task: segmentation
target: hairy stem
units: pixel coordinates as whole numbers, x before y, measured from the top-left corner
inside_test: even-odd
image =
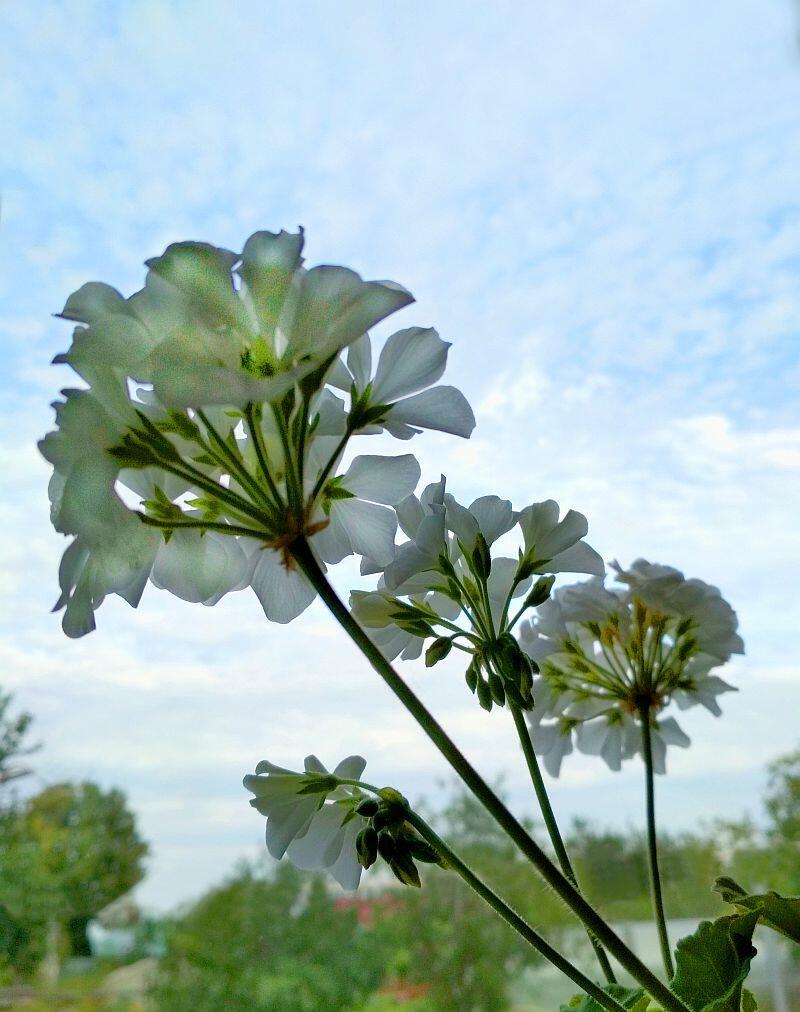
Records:
[[[479,878],[469,867],[435,832],[424,820],[412,811],[406,819],[460,877],[520,935],[537,951],[605,1009],[619,1012],[625,1008],[589,978],[553,947],[511,907]]]
[[[508,702],[542,815],[559,864],[564,874],[578,890],[577,879],[557,824],[524,717],[520,708],[509,700]],[[609,983],[616,983],[616,978],[606,953],[594,934],[587,929],[589,938],[604,976]]]
[[[663,963],[668,979],[672,978],[674,971],[664,909],[660,876],[658,864],[657,839],[655,819],[654,772],[653,766],[652,739],[650,720],[650,707],[644,706],[639,710],[642,732],[642,742],[646,781],[646,810],[648,853],[651,897]]]
[[[688,1012],[687,1006],[656,977],[622,940],[550,860],[465,757],[428,710],[364,632],[340,600],[319,566],[305,538],[298,538],[290,548],[291,554],[336,619],[471,791],[537,869],[548,884],[598,938],[625,969],[669,1012]]]

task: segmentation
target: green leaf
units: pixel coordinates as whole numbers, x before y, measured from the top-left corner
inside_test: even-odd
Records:
[[[650,1007],[650,999],[641,988],[629,988],[616,984],[610,984],[603,989],[631,1012],[647,1012]],[[587,995],[575,995],[568,1004],[560,1006],[560,1012],[603,1012],[603,1008],[597,1000]],[[654,1007],[653,1012],[657,1012]]]
[[[694,934],[680,940],[676,948],[676,972],[671,984],[672,990],[695,1012],[741,1012],[743,983],[749,973],[751,961],[756,952],[751,940],[760,910],[720,917],[714,921],[702,921]]]
[[[758,1012],[758,1004],[754,995],[748,989],[743,989],[742,993],[741,1006],[740,1012]]]
[[[724,901],[746,911],[758,910],[760,922],[785,936],[796,943],[800,944],[800,897],[784,897],[773,891],[760,894],[748,894],[744,888],[729,877],[717,878],[713,887],[721,896]]]

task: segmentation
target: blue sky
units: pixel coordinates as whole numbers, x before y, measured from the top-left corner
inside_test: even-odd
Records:
[[[51,608],[62,541],[47,527],[46,468],[33,444],[51,423],[49,403],[68,377],[47,364],[69,342],[68,326],[50,316],[82,281],[101,278],[128,293],[141,285],[143,260],[176,239],[198,238],[235,248],[255,229],[306,226],[308,260],[349,264],[366,276],[396,278],[418,297],[401,324],[435,325],[452,346],[448,379],[466,392],[479,420],[472,441],[426,433],[413,444],[428,481],[444,470],[460,498],[498,492],[521,506],[550,496],[588,515],[591,543],[608,559],[646,555],[719,585],[739,611],[748,651],[726,674],[742,691],[724,698],[724,718],[693,712],[683,721],[694,746],[670,757],[670,775],[658,783],[663,820],[676,827],[717,815],[758,814],[765,762],[796,745],[800,666],[797,661],[800,464],[800,288],[800,58],[794,7],[783,0],[496,4],[408,3],[165,3],[6,5],[2,12],[0,290],[2,456],[8,487],[0,574],[3,682],[37,718],[40,780],[86,777],[125,788],[154,849],[143,901],[167,907],[224,875],[240,853],[257,853],[262,829],[240,786],[241,775],[263,756],[291,765],[312,749],[327,761],[360,750],[374,778],[433,799],[447,770],[318,605],[287,629],[268,625],[249,591],[202,612],[150,588],[138,613],[116,600],[103,604],[96,633],[77,643],[65,640]],[[486,718],[466,693],[455,661],[430,672],[410,663],[403,672],[489,776],[502,776],[516,808],[532,812],[519,755],[502,712]],[[640,766],[615,775],[588,757],[577,757],[553,789],[558,813],[629,825],[641,818]],[[345,564],[335,578],[344,593],[357,578]]]

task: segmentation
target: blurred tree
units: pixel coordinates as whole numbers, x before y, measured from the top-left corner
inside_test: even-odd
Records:
[[[225,883],[206,894],[188,913],[174,922],[168,932],[168,950],[154,996],[156,1007],[171,1012],[214,1012],[223,1008],[232,1012],[308,1012],[351,1009],[379,986],[388,957],[387,938],[377,923],[370,927],[360,924],[356,909],[337,905],[321,878],[300,872],[288,864],[279,864],[271,875],[264,868],[245,864]]]
[[[27,801],[20,820],[25,834],[39,848],[41,864],[53,890],[58,894],[61,919],[67,928],[73,953],[78,956],[91,954],[85,929],[93,916],[140,881],[144,874],[144,859],[149,849],[137,832],[134,816],[127,807],[124,793],[115,789],[105,791],[93,783],[85,782],[77,785],[64,783],[51,786]]]
[[[26,744],[25,739],[33,719],[31,713],[23,712],[12,718],[10,711],[13,696],[0,690],[0,787],[30,774],[32,770],[25,765],[16,765],[15,760],[29,755],[38,750],[39,745]]]

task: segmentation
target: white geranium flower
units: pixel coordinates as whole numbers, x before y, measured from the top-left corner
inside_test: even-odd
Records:
[[[622,761],[642,751],[642,720],[650,722],[654,771],[664,773],[667,744],[686,748],[690,742],[673,717],[663,714],[673,700],[680,710],[699,704],[718,716],[721,711],[716,697],[734,688],[709,671],[743,648],[734,611],[715,588],[698,580],[687,580],[678,570],[639,559],[626,571],[615,565],[624,588],[606,588],[601,578],[559,589],[537,612],[535,620],[522,623],[520,639],[522,647],[540,667],[543,676],[534,683],[535,708],[529,717],[534,748],[546,758],[549,748],[557,748],[550,764],[559,766],[566,747],[555,735],[571,738],[584,753],[601,756],[611,769],[618,770]]]
[[[314,755],[306,757],[303,772],[290,771],[265,760],[257,765],[255,773],[244,776],[244,787],[255,795],[250,804],[261,814],[266,816],[266,844],[269,852],[276,860],[285,856],[296,866],[304,869],[329,871],[344,889],[357,890],[362,870],[356,851],[356,838],[368,821],[354,812],[355,808],[367,796],[355,786],[336,783],[341,779],[360,780],[367,762],[359,756],[351,756],[341,761],[331,774]]]
[[[55,469],[50,488],[55,529],[78,539],[62,565],[59,607],[66,606],[65,630],[80,636],[94,627],[93,612],[107,593],[117,593],[136,606],[147,579],[187,601],[214,604],[226,593],[251,585],[271,621],[289,622],[316,596],[292,554],[301,541],[322,569],[354,553],[364,557],[366,567],[388,567],[394,560],[398,507],[413,494],[420,468],[412,456],[357,455],[342,474],[341,463],[355,430],[351,410],[324,384],[337,355],[369,327],[412,300],[407,290],[388,282],[366,282],[344,267],[302,267],[303,232],[258,233],[249,238],[240,256],[202,243],[178,243],[150,262],[145,287],[127,300],[106,285],[90,282],[68,299],[62,316],[77,322],[71,349],[55,361],[72,366],[90,386],[57,403],[57,429],[44,438],[40,449]],[[444,342],[426,337],[391,342],[371,389],[393,397],[429,376],[445,367]]]
[[[444,342],[433,328],[412,327],[396,332],[389,337],[381,351],[373,377],[372,370],[372,353],[370,339],[366,334],[349,347],[345,361],[338,360],[329,378],[332,385],[349,393],[351,397],[351,424],[354,431],[377,432],[385,429],[397,438],[409,439],[424,429],[432,429],[468,437],[475,427],[474,414],[462,393],[450,386],[430,386],[442,377],[446,366],[449,343]]]
[[[241,255],[197,241],[172,244],[161,256],[146,261],[149,268],[144,289],[127,299],[108,286],[90,282],[67,300],[62,316],[88,325],[77,328],[71,349],[63,358],[92,384],[95,366],[119,368],[135,379],[151,382],[161,403],[174,408],[248,404],[275,400],[379,321],[414,300],[404,288],[389,282],[366,282],[346,267],[322,266],[307,270],[302,266],[303,230],[296,233],[257,232],[247,240]]]
[[[585,518],[571,510],[560,523],[558,505],[552,501],[536,504],[517,514],[508,500],[483,495],[466,508],[445,490],[445,477],[425,489],[419,499],[412,495],[397,506],[399,525],[409,539],[397,547],[393,561],[383,568],[366,559],[361,572],[383,571],[375,592],[355,592],[350,596],[353,614],[386,657],[416,658],[421,653],[425,639],[436,639],[426,654],[426,664],[435,664],[455,648],[468,654],[467,683],[485,708],[504,703],[509,695],[516,706],[529,708],[533,666],[525,659],[510,631],[524,611],[546,600],[554,580],[543,576],[533,585],[536,574],[556,573],[571,568],[592,573],[603,570],[601,557],[582,540],[588,529]],[[519,524],[522,543],[517,558],[492,557],[491,547]],[[554,649],[551,639],[541,636],[547,654]],[[521,607],[511,609],[515,599],[521,599]]]

